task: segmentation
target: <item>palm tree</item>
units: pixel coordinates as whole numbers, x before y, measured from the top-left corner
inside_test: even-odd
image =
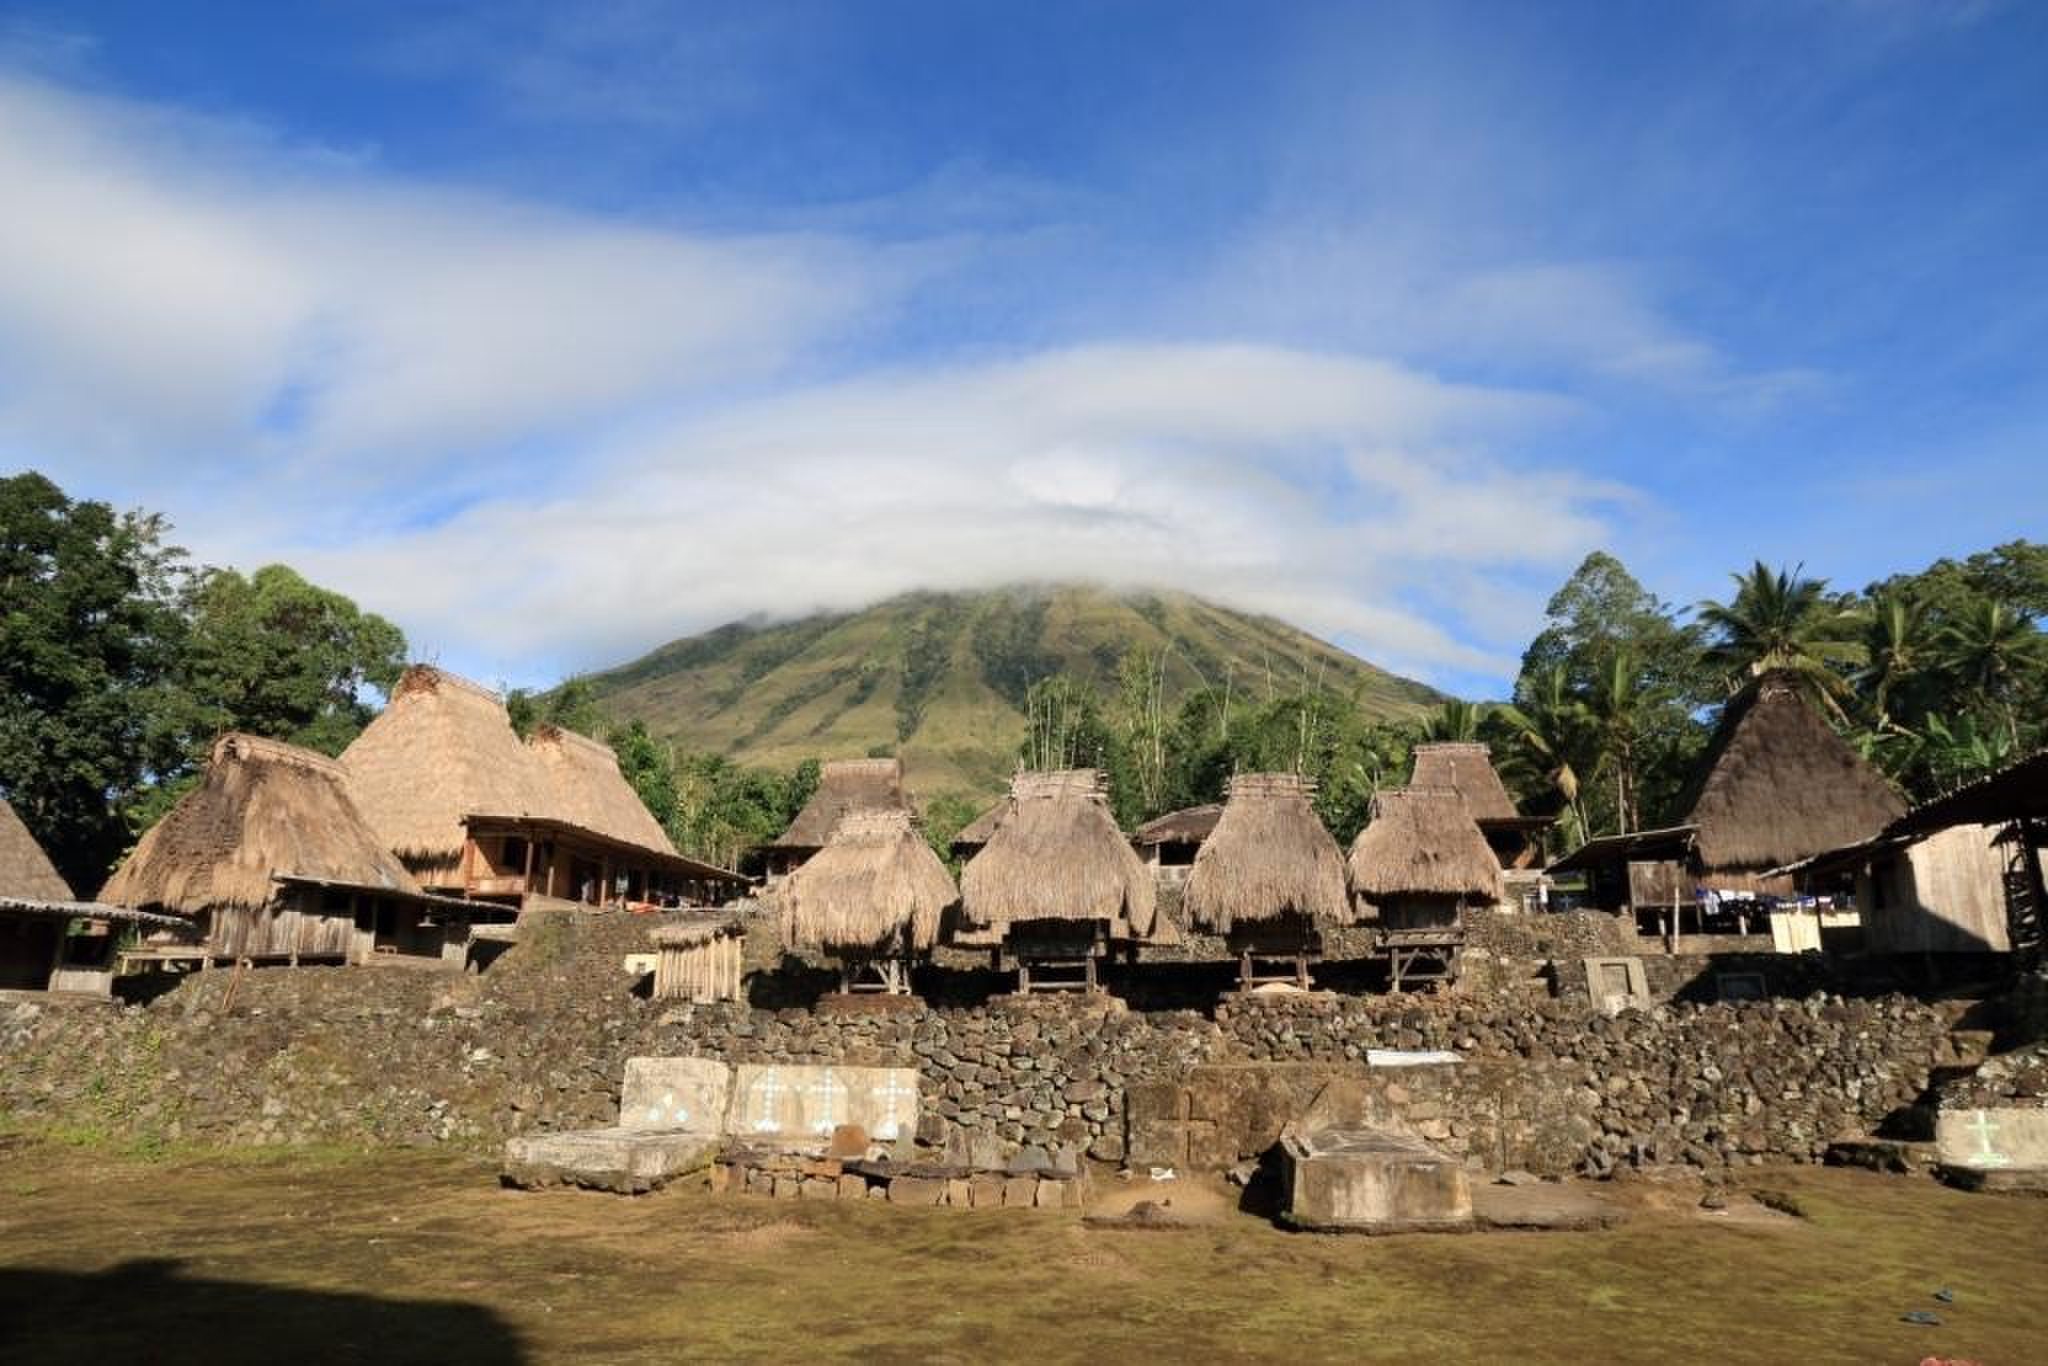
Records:
[[[1602,658],[1596,667],[1586,705],[1597,743],[1596,769],[1614,779],[1618,828],[1622,833],[1636,829],[1639,816],[1636,780],[1636,746],[1648,697],[1642,683],[1642,673],[1632,652],[1618,648]]]
[[[1861,650],[1843,634],[1853,615],[1829,601],[1826,580],[1802,577],[1798,568],[1773,571],[1759,560],[1747,574],[1732,574],[1737,591],[1727,604],[1707,600],[1699,604],[1699,619],[1719,637],[1708,649],[1706,659],[1723,670],[1734,692],[1736,680],[1756,677],[1775,669],[1793,673],[1840,717],[1841,710],[1834,697],[1842,690],[1842,680],[1833,665],[1858,662]]]
[[[1925,602],[1911,596],[1893,592],[1874,596],[1863,618],[1866,661],[1852,679],[1869,693],[1877,733],[1904,729],[1892,713],[1891,704],[1896,691],[1913,680],[1927,664],[1931,643]]]
[[[1485,714],[1484,708],[1460,699],[1452,698],[1445,701],[1438,711],[1425,718],[1423,724],[1423,739],[1430,741],[1473,741],[1479,739],[1479,726]]]
[[[1985,703],[2002,710],[2006,722],[2008,743],[2016,747],[2019,734],[2012,692],[2023,672],[2043,666],[2044,638],[2031,619],[1992,599],[1978,599],[1942,632],[1946,666],[1963,689],[1976,694]]]
[[[1555,790],[1564,803],[1567,842],[1581,842],[1590,831],[1581,799],[1580,767],[1589,746],[1590,720],[1583,704],[1572,694],[1564,666],[1555,664],[1534,675],[1521,690],[1522,702],[1495,708],[1491,718],[1508,730],[1509,739],[1504,757],[1511,767],[1537,776]]]
[[[1966,713],[1952,726],[1939,716],[1930,716],[1926,723],[1927,735],[1924,755],[1937,790],[1946,790],[2002,767],[2011,755],[2015,744],[2009,735],[1995,731],[1988,734],[1979,731],[1975,717]]]

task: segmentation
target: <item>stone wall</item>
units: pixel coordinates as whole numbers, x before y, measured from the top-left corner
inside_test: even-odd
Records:
[[[592,916],[539,924],[487,975],[457,978],[387,967],[209,972],[144,1005],[116,1009],[27,1004],[0,1007],[0,1109],[31,1120],[156,1141],[450,1143],[488,1149],[512,1133],[609,1124],[628,1056],[698,1054],[730,1061],[916,1066],[924,1081],[923,1147],[954,1162],[985,1166],[1029,1145],[1076,1148],[1108,1162],[1125,1158],[1133,1104],[1182,1084],[1202,1065],[1315,1064],[1358,1075],[1366,1048],[1450,1049],[1467,1061],[1455,1067],[1372,1075],[1396,1120],[1488,1167],[1605,1171],[1620,1162],[1687,1162],[1709,1167],[1774,1159],[1811,1160],[1842,1131],[1865,1132],[1920,1099],[1948,1039],[1949,1013],[1902,997],[1847,1001],[1826,996],[1724,1005],[1680,1002],[1607,1020],[1581,1002],[1526,993],[1446,997],[1325,996],[1230,1002],[1210,1016],[1190,1011],[1135,1012],[1060,998],[873,1015],[658,1003],[631,993],[619,959],[643,945],[647,922]]]

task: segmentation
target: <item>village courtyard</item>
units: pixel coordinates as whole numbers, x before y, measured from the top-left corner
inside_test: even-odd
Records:
[[[1365,1237],[1292,1234],[1229,1208],[1221,1183],[1184,1192],[1191,1226],[1161,1231],[1087,1227],[1073,1210],[966,1211],[718,1196],[682,1184],[643,1198],[499,1189],[489,1163],[417,1151],[194,1151],[155,1155],[14,1135],[0,1143],[0,1360],[50,1362],[569,1362],[786,1361],[959,1362],[1242,1361],[1799,1362],[2040,1361],[2048,1330],[2039,1270],[2048,1258],[2048,1200],[1964,1194],[1927,1180],[1836,1168],[1773,1168],[1736,1181],[1706,1210],[1698,1182],[1612,1184],[1624,1221],[1602,1231]]]

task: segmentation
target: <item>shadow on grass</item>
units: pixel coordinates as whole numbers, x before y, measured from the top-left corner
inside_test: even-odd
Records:
[[[0,1268],[0,1361],[18,1364],[125,1361],[169,1363],[203,1362],[213,1366],[260,1362],[474,1363],[478,1366],[515,1366],[528,1358],[514,1330],[493,1309],[456,1301],[410,1300],[350,1293],[309,1290],[184,1276],[175,1260],[134,1260],[97,1273]]]

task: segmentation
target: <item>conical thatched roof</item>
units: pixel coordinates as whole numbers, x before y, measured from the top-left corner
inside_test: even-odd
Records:
[[[936,941],[941,913],[957,899],[957,890],[943,863],[915,827],[908,812],[894,808],[852,812],[840,819],[825,847],[794,871],[780,893],[787,942],[843,955],[928,950]]]
[[[1458,792],[1475,822],[1518,819],[1518,810],[1492,764],[1489,747],[1483,742],[1430,742],[1416,745],[1413,751],[1412,788],[1448,788]]]
[[[1196,856],[1182,898],[1192,923],[1215,934],[1229,934],[1234,924],[1263,922],[1293,916],[1332,926],[1350,925],[1355,919],[1346,890],[1344,857],[1309,802],[1313,784],[1292,773],[1238,775],[1230,781],[1227,804]]]
[[[912,810],[904,790],[901,760],[894,758],[828,761],[822,765],[818,787],[787,829],[770,847],[787,850],[811,850],[823,848],[840,818],[851,811],[881,809]]]
[[[1470,901],[1498,902],[1503,894],[1498,862],[1457,792],[1450,788],[1412,788],[1380,790],[1373,799],[1369,821],[1353,843],[1347,863],[1352,890],[1370,900],[1411,896],[1454,897]]]
[[[962,874],[962,917],[967,926],[996,929],[1023,921],[1046,920],[1100,921],[1110,923],[1113,934],[1151,935],[1155,930],[1156,898],[1152,874],[1127,842],[1108,808],[1102,775],[1093,769],[1016,774],[1012,782],[1012,805],[983,849],[968,862]]]
[[[554,725],[537,726],[527,745],[538,766],[546,809],[539,813],[631,844],[669,854],[676,852],[668,835],[621,773],[615,752],[608,746]]]
[[[40,901],[72,901],[73,891],[51,863],[41,846],[5,800],[0,800],[0,895]]]
[[[1011,806],[1010,798],[1005,797],[985,810],[956,834],[951,843],[956,852],[964,848],[978,849],[986,844]]]
[[[1203,843],[1216,828],[1224,809],[1221,803],[1208,803],[1166,813],[1138,826],[1132,836],[1132,842],[1140,847],[1172,843]]]
[[[385,845],[438,886],[455,874],[466,841],[462,818],[470,814],[547,815],[550,807],[541,795],[538,767],[515,733],[501,699],[486,688],[430,665],[408,667],[392,692],[389,704],[341,755],[355,803]]]
[[[420,887],[353,806],[340,764],[311,751],[250,735],[226,734],[215,742],[203,780],[150,829],[100,892],[99,900],[111,904],[195,914],[210,908],[255,908],[271,902],[278,874],[418,895]]]
[[[1905,804],[1885,779],[1836,734],[1805,699],[1791,676],[1774,672],[1760,677],[1748,692],[1729,703],[1685,822],[1698,828],[1696,847],[1702,870],[1765,870],[1869,838],[1905,812]]]

